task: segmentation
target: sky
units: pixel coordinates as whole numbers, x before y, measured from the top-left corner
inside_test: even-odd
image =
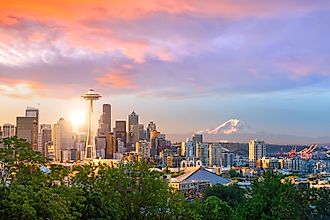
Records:
[[[235,136],[222,131],[210,138],[244,141],[250,138],[263,138],[272,143],[330,142],[330,27],[330,2],[326,0],[279,0],[275,1],[251,0],[179,0],[122,0],[118,1],[102,0],[46,0],[0,0],[0,125],[7,122],[15,123],[15,116],[24,114],[24,109],[28,106],[39,107],[41,123],[55,123],[61,117],[68,118],[73,113],[87,108],[80,96],[92,87],[103,96],[96,106],[96,115],[100,113],[102,103],[113,104],[113,119],[126,119],[128,114],[134,110],[140,115],[141,122],[155,121],[161,131],[177,141],[197,131],[210,130],[231,120],[239,120],[239,126],[234,130]]]

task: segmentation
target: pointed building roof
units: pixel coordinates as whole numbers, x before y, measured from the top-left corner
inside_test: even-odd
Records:
[[[175,178],[172,178],[171,182],[187,183],[199,181],[209,181],[211,185],[221,184],[222,185],[229,185],[231,182],[231,180],[224,178],[220,176],[201,167],[199,167],[195,169],[187,172],[184,174]]]

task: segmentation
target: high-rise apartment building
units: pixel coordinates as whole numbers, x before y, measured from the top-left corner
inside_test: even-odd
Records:
[[[223,152],[222,155],[222,166],[225,167],[230,167],[234,165],[234,153],[228,152]]]
[[[144,141],[146,140],[143,140],[136,142],[136,152],[141,156],[143,160],[147,160],[150,156],[150,142]]]
[[[16,136],[19,138],[25,139],[27,142],[31,144],[33,150],[38,151],[38,135],[39,115],[39,110],[35,108],[28,107],[25,112],[25,117],[19,116],[16,119]]]
[[[262,158],[266,156],[266,145],[264,141],[252,140],[249,143],[249,163],[250,167],[256,167],[256,164],[257,160]]]
[[[3,125],[2,134],[3,138],[7,138],[10,137],[15,136],[15,125],[7,123]]]
[[[210,143],[209,146],[209,166],[212,167],[212,166],[221,167],[222,163],[222,145],[219,143]]]
[[[139,139],[139,117],[134,111],[129,115],[128,116],[128,141],[129,145],[134,147],[136,143]]]
[[[70,122],[66,121],[62,118],[54,125],[53,132],[53,138],[55,154],[55,160],[65,162],[71,160],[71,152],[73,149],[73,135],[72,126]]]
[[[196,158],[196,142],[192,141],[192,139],[188,138],[190,139],[188,139],[184,142],[182,142],[182,153],[184,157],[185,155],[186,160],[191,160]]]
[[[208,165],[209,163],[209,143],[204,143],[198,142],[196,145],[196,159],[201,160],[203,165]]]

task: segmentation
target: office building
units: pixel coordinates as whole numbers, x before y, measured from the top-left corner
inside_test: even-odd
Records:
[[[24,139],[29,143],[30,143],[33,150],[38,151],[38,132],[39,114],[39,110],[35,108],[28,107],[25,112],[25,116],[20,116],[16,117],[16,136],[19,138]]]
[[[138,128],[139,132],[139,140],[146,140],[145,130],[144,129],[144,125],[143,124],[139,124]]]
[[[124,120],[119,120],[115,121],[114,135],[116,142],[116,151],[119,151],[118,144],[119,139],[121,141],[123,145],[123,149],[126,149],[126,142],[127,138],[126,133],[126,121]]]
[[[2,137],[4,138],[8,138],[14,136],[15,136],[15,125],[7,123],[3,125],[2,128]]]
[[[73,137],[72,126],[70,122],[66,121],[62,118],[54,125],[53,132],[53,139],[55,155],[55,160],[57,161],[66,162],[71,160],[71,152],[73,149]]]
[[[113,133],[108,133],[108,135],[106,137],[106,149],[105,158],[108,159],[112,159],[114,158],[114,154],[117,152],[116,147],[116,141],[115,137]]]
[[[156,131],[157,130],[156,125],[153,121],[150,121],[148,125],[146,130],[146,134],[145,137],[146,135],[146,140],[149,141],[150,141],[150,135],[152,131]]]
[[[264,141],[252,140],[249,143],[249,166],[255,168],[257,160],[258,160],[266,156],[266,145]]]
[[[105,157],[106,152],[106,148],[107,142],[106,135],[99,135],[95,137],[96,154],[96,158],[99,158],[104,159]]]
[[[50,146],[50,145],[52,141],[52,134],[51,125],[49,124],[41,124],[40,127],[40,145],[39,147],[40,151],[44,157],[47,157],[47,147]]]
[[[197,143],[203,143],[203,135],[201,134],[194,134],[192,138],[193,141]]]
[[[100,135],[107,135],[110,131],[111,133],[111,105],[109,104],[103,104],[102,113],[99,120],[99,126],[97,134]]]
[[[134,111],[129,115],[128,116],[128,142],[130,146],[135,146],[135,144],[139,139],[139,117]]]

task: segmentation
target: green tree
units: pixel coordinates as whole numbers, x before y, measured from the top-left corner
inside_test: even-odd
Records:
[[[211,196],[215,196],[219,198],[221,200],[225,202],[233,208],[237,207],[241,204],[245,202],[245,196],[246,190],[242,189],[237,185],[225,186],[218,184],[220,185],[215,185],[207,189],[204,193],[204,197],[207,198]]]
[[[233,209],[225,202],[221,201],[218,197],[214,196],[211,196],[207,198],[204,203],[204,212],[203,219],[208,220],[214,220],[212,219],[221,220],[227,220],[232,218],[233,213]]]
[[[98,214],[108,213],[114,213],[116,219],[131,219],[133,215],[135,219],[170,219],[174,216],[181,215],[184,210],[184,201],[182,197],[170,190],[167,183],[162,178],[162,173],[150,172],[148,164],[142,163],[129,162],[120,164],[118,168],[113,168],[103,165],[96,166],[91,164],[78,167],[75,169],[77,173],[73,179],[73,184],[84,189],[86,199],[86,206],[95,211],[93,216],[87,216],[90,218],[96,218]],[[101,207],[107,207],[112,210],[106,210]]]
[[[267,172],[261,177],[253,182],[252,187],[248,194],[249,198],[245,204],[244,203],[240,209],[238,218],[243,219],[306,219],[308,215],[308,204],[301,191],[294,186],[286,182],[281,182],[282,176],[271,172]]]
[[[0,148],[0,185],[4,185],[6,184],[17,176],[24,178],[29,176],[25,174],[31,173],[38,169],[38,168],[44,161],[40,153],[33,151],[29,143],[22,139],[18,139],[17,137],[13,137],[9,138],[4,138],[3,142],[4,147]]]
[[[317,189],[313,188],[308,191],[307,196],[308,201],[309,199],[311,210],[311,216],[315,219],[330,219],[330,190],[325,188],[323,188]]]
[[[54,185],[52,181],[60,179],[57,177],[63,177],[62,169],[52,169],[52,175],[41,172],[39,168],[45,165],[43,159],[40,154],[32,150],[29,144],[24,140],[13,137],[4,140],[4,148],[0,149],[1,172],[0,197],[0,219],[76,219],[81,217],[82,205],[85,199],[82,195],[82,191],[75,187],[68,187],[64,185]]]

